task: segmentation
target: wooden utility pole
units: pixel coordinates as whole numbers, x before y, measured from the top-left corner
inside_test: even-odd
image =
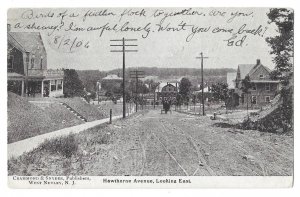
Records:
[[[153,89],[154,100],[153,107],[155,110],[156,100],[156,88],[159,86],[155,86],[154,91]]]
[[[202,91],[202,113],[203,117],[205,115],[204,102],[204,81],[203,66],[203,59],[207,59],[209,57],[204,57],[202,51],[200,54],[200,57],[196,57],[196,59],[201,59],[201,72],[202,78],[201,76]]]
[[[137,41],[137,39],[129,39],[121,38],[123,39],[111,40],[109,41],[114,42],[121,42],[123,43],[118,45],[113,44],[109,46],[118,47],[122,46],[122,50],[112,50],[109,52],[119,52],[123,53],[123,118],[127,117],[126,116],[126,102],[125,85],[125,53],[128,52],[138,52],[138,50],[126,50],[125,47],[138,46],[136,45],[130,45],[125,43],[125,42],[130,41]]]
[[[97,90],[97,94],[98,104],[100,103],[99,101],[100,95],[99,97],[100,91],[100,83],[101,82],[97,81],[96,86]]]
[[[24,96],[29,97],[29,85],[28,81],[29,75],[29,52],[25,52],[26,56],[26,80],[25,84],[26,86],[25,91],[27,92],[25,93],[26,95]],[[51,85],[49,88],[49,91],[51,91]]]
[[[139,78],[144,78],[144,71],[133,70],[135,71],[130,71],[130,78],[132,78],[136,80],[135,92],[136,98],[135,97],[136,103],[136,113],[137,111],[138,105],[137,101],[138,89],[138,82]]]

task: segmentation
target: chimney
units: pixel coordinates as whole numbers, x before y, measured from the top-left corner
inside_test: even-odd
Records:
[[[262,64],[261,63],[260,59],[257,59],[257,61],[256,65]]]

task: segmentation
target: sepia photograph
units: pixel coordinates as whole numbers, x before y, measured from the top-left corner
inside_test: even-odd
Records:
[[[235,186],[257,186],[276,187],[275,179],[284,187],[291,187],[293,183],[294,167],[294,12],[293,8],[273,7],[174,7],[151,7],[86,8],[10,8],[7,12],[7,160],[8,185],[12,188],[90,188],[133,187],[218,187]],[[230,177],[234,181],[224,181]]]

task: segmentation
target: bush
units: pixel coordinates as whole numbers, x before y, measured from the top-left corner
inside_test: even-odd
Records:
[[[75,136],[74,134],[70,134],[70,135],[53,139],[47,140],[44,141],[42,145],[41,143],[40,149],[41,149],[54,154],[58,154],[57,153],[62,155],[65,157],[69,158],[77,152],[78,148],[78,144],[75,138]]]
[[[293,87],[287,87],[289,88],[284,88],[281,90],[281,94],[282,104],[279,105],[277,109],[276,109],[266,116],[256,121],[255,122],[250,119],[245,120],[240,124],[240,128],[243,129],[251,129],[258,130],[264,132],[280,133],[293,132]]]

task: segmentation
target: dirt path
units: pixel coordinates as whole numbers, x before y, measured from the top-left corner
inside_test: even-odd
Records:
[[[287,136],[263,133],[256,131],[235,130],[230,128],[222,128],[214,126],[215,121],[211,120],[207,117],[200,117],[183,114],[175,112],[171,114],[161,114],[159,110],[151,110],[138,113],[129,118],[116,121],[112,124],[101,128],[84,131],[77,136],[80,142],[80,150],[85,154],[82,156],[75,156],[69,160],[60,158],[56,156],[44,154],[38,158],[38,162],[43,161],[43,166],[46,162],[48,167],[38,171],[31,170],[29,174],[36,175],[61,175],[70,174],[100,176],[104,175],[153,176],[213,176],[217,175],[226,176],[292,175],[293,169],[293,137]],[[98,143],[104,134],[109,136],[109,142],[105,144]],[[40,168],[40,164],[37,164],[31,169]]]

